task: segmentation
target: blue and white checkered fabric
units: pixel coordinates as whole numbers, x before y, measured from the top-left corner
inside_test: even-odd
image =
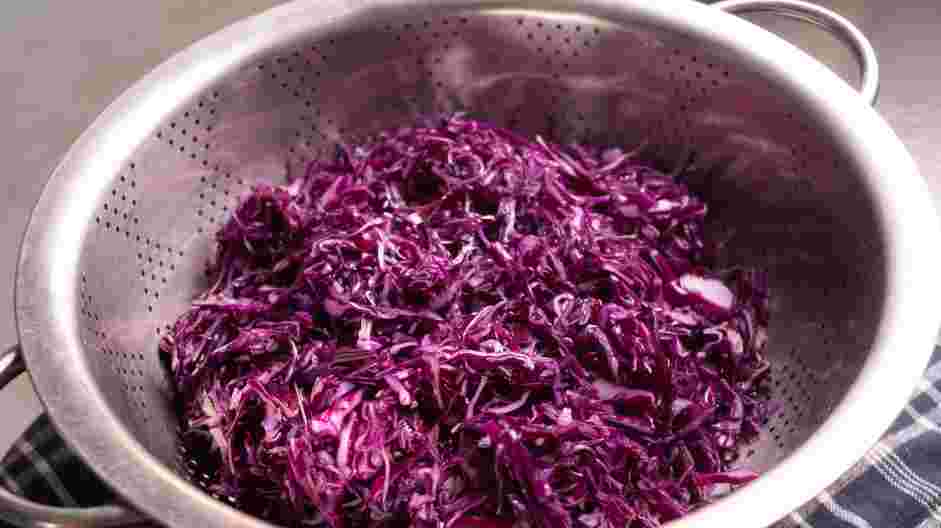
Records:
[[[814,500],[775,524],[773,528],[941,528],[941,345],[935,349],[930,364],[908,404],[879,443],[872,447],[864,458]]]

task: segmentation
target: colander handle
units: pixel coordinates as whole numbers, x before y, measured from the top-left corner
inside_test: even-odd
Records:
[[[857,27],[844,17],[826,8],[800,0],[723,0],[711,5],[729,13],[747,13],[768,12],[812,23],[821,27],[840,39],[852,49],[860,65],[861,81],[860,94],[865,101],[871,105],[875,103],[879,88],[879,66],[875,51],[869,40]]]
[[[52,507],[33,502],[10,491],[4,486],[0,484],[0,519],[21,527],[49,528],[82,526],[99,527],[127,526],[139,523],[145,519],[138,513],[123,506],[114,504],[85,508]],[[18,344],[10,347],[0,355],[0,390],[27,370]]]

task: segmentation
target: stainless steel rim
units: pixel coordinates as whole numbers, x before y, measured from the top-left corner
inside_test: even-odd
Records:
[[[238,23],[194,45],[157,69],[119,98],[79,140],[55,172],[33,214],[21,248],[16,287],[16,317],[26,361],[44,405],[67,442],[106,480],[137,508],[165,525],[186,526],[213,525],[255,527],[268,525],[210,498],[152,457],[108,409],[85,364],[73,364],[82,343],[71,322],[74,318],[79,244],[64,226],[72,222],[87,223],[89,211],[75,204],[93,197],[120,161],[113,152],[141,142],[164,117],[173,103],[209,86],[213,79],[238,68],[270,45],[288,42],[310,32],[309,19],[324,20],[321,29],[341,23],[355,12],[367,16],[407,5],[414,9],[445,5],[472,5],[461,0],[364,0],[360,2],[301,0]],[[927,361],[940,319],[933,307],[938,293],[933,266],[941,249],[924,241],[941,241],[941,233],[925,185],[908,153],[883,120],[837,76],[799,50],[753,25],[711,8],[682,0],[647,1],[643,0],[550,0],[545,8],[583,13],[618,22],[629,16],[653,25],[673,27],[736,54],[820,114],[865,170],[864,178],[877,195],[886,228],[890,269],[889,299],[882,329],[864,372],[838,410],[810,441],[761,479],[720,502],[675,523],[674,527],[768,525],[809,499],[862,456],[888,426],[906,400]],[[503,8],[512,7],[502,0],[484,0],[473,4]],[[878,392],[861,390],[876,383],[884,388]],[[889,174],[894,178],[891,186],[879,182]]]
[[[843,41],[852,49],[860,66],[861,85],[859,90],[862,98],[871,105],[875,103],[879,87],[879,66],[873,46],[862,32],[848,20],[837,13],[817,5],[799,0],[724,0],[713,4],[713,7],[731,13],[743,14],[761,12],[766,12],[806,21],[821,27]]]
[[[139,513],[118,505],[107,505],[85,508],[53,507],[36,503],[14,493],[3,486],[0,486],[0,513],[5,519],[22,526],[51,528],[57,526],[69,526],[79,524],[105,527],[110,526],[125,526],[144,520]],[[0,390],[17,377],[26,371],[19,345],[13,345],[0,354]]]

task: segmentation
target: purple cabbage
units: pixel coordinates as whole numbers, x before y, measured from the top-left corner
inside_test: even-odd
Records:
[[[769,411],[767,396],[768,361],[762,357],[767,325],[767,286],[762,273],[742,269],[716,270],[707,268],[702,225],[708,208],[680,183],[620,150],[550,144],[456,115],[431,125],[384,132],[367,144],[338,148],[334,159],[316,161],[287,186],[258,185],[244,197],[218,235],[211,284],[160,343],[179,395],[185,442],[201,454],[212,492],[227,496],[254,514],[290,525],[321,519],[332,527],[512,528],[654,528],[710,500],[717,491],[749,482],[756,474],[734,465],[742,447],[756,439]]]

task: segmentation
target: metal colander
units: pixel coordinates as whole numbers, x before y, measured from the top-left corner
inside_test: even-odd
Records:
[[[63,437],[130,505],[81,510],[44,508],[2,491],[0,511],[20,524],[119,524],[143,515],[169,526],[261,527],[266,524],[202,492],[203,473],[180,446],[171,388],[156,353],[158,340],[206,283],[204,271],[212,249],[212,233],[222,225],[240,195],[258,180],[280,182],[314,158],[332,152],[333,145],[432,114],[462,111],[532,135],[642,148],[647,157],[694,167],[689,185],[711,204],[709,234],[726,243],[725,264],[743,263],[769,271],[773,301],[768,353],[773,366],[773,397],[783,403],[760,442],[742,455],[765,476],[675,525],[756,527],[771,523],[821,490],[864,453],[898,412],[927,360],[937,328],[935,270],[941,238],[927,190],[904,147],[868,104],[876,96],[875,65],[868,41],[836,14],[793,0],[736,0],[719,6],[730,10],[769,9],[821,23],[849,41],[866,65],[862,98],[811,58],[767,32],[722,11],[685,0],[543,0],[305,0],[283,6],[232,26],[182,52],[130,89],[84,134],[54,174],[35,211],[21,249],[16,308],[23,356],[44,404]],[[15,374],[19,356],[11,352],[0,364]]]

